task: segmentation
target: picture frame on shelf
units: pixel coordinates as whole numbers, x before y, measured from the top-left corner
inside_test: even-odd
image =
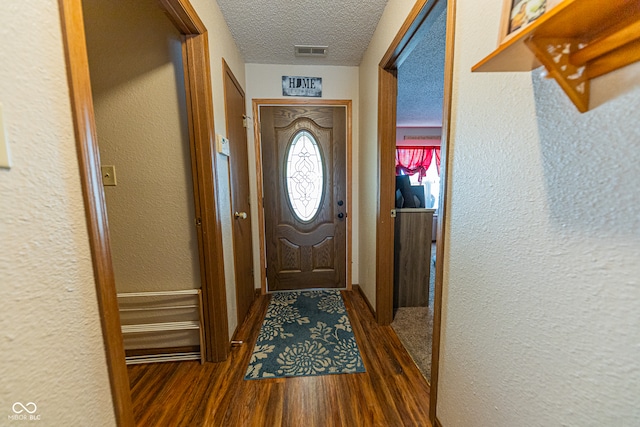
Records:
[[[504,0],[503,7],[500,36],[499,44],[503,43],[525,27],[536,20],[552,7],[560,2],[557,0]]]

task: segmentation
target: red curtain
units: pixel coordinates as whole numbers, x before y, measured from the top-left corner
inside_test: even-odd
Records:
[[[439,174],[440,156],[440,149],[431,147],[398,147],[396,150],[396,175],[414,175],[415,173],[419,173],[419,183],[425,175],[430,165],[435,151],[438,171]]]

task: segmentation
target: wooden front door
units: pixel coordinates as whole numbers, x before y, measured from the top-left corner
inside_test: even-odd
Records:
[[[247,135],[245,125],[245,94],[227,64],[223,61],[224,71],[224,86],[226,121],[227,134],[230,149],[229,166],[231,189],[231,208],[234,215],[232,229],[233,239],[234,267],[236,286],[236,302],[238,326],[243,323],[255,295],[254,286],[252,236],[250,214]]]
[[[262,147],[267,278],[268,289],[272,291],[315,288],[345,288],[346,281],[346,109],[342,107],[316,106],[261,106],[260,111],[260,123]]]

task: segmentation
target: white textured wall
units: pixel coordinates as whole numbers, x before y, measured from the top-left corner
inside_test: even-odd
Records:
[[[5,0],[0,5],[0,58],[0,102],[3,106],[5,127],[12,155],[13,167],[10,171],[0,169],[0,293],[2,304],[0,316],[0,425],[22,424],[8,420],[13,402],[34,402],[41,419],[37,424],[50,426],[115,425],[105,359],[79,177],[58,8],[56,0]]]
[[[116,166],[117,186],[105,186],[117,292],[134,292],[201,288],[194,207],[193,190],[180,35],[155,0],[132,2],[124,0],[84,0],[83,5],[98,137],[102,164]]]
[[[237,48],[216,2],[209,0],[190,0],[208,30],[212,84],[215,132],[226,136],[226,128],[224,102],[224,90],[222,68],[222,59],[224,58],[242,87],[245,87],[245,77],[244,62]],[[219,186],[219,209],[221,214],[224,254],[224,266],[225,270],[227,305],[230,336],[235,331],[237,324],[237,317],[232,228],[231,195],[230,191],[228,158],[218,154],[217,161],[218,169],[217,173]]]
[[[323,90],[322,99],[329,99],[352,100],[352,178],[352,209],[350,213],[352,220],[352,283],[359,284],[359,247],[358,243],[359,225],[359,184],[358,180],[359,100],[358,67],[282,65],[246,64],[247,87],[246,98],[247,103],[246,107],[248,116],[253,116],[253,99],[282,98],[293,99],[295,98],[282,96],[282,75],[319,77],[323,79]],[[251,197],[255,271],[259,271],[259,253],[257,201],[256,174],[256,169],[250,166]],[[249,151],[249,165],[255,165],[255,142],[253,128],[253,122],[250,122],[248,137]],[[256,288],[260,288],[260,275],[255,275],[256,280],[255,284]]]
[[[581,115],[554,81],[542,78],[539,73],[470,74],[470,67],[495,48],[502,1],[458,0],[451,152],[453,159],[445,279],[442,348],[437,413],[444,426],[636,426],[640,421],[640,163],[640,115],[640,63],[600,79],[593,84],[595,109]]]
[[[376,300],[376,221],[378,198],[377,186],[378,178],[378,140],[377,136],[378,80],[378,65],[409,13],[415,2],[414,0],[390,0],[387,5],[372,39],[359,67],[360,120],[359,124],[360,132],[360,140],[358,156],[360,167],[357,175],[359,183],[368,183],[359,193],[359,224],[360,228],[359,239],[359,259],[360,271],[359,284],[370,302],[375,308]]]

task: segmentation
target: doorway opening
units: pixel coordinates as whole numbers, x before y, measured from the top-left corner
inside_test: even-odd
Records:
[[[185,91],[193,183],[199,259],[204,307],[205,341],[207,361],[225,360],[229,350],[224,274],[222,262],[222,241],[217,197],[216,158],[210,143],[214,135],[207,30],[188,0],[161,0],[162,7],[181,35],[181,47],[184,69]],[[73,117],[86,215],[101,322],[115,415],[118,425],[134,425],[133,415],[116,292],[106,207],[101,170],[91,85],[89,73],[82,6],[82,0],[59,0]]]
[[[455,22],[455,0],[438,0],[434,1],[420,0],[416,4],[394,40],[379,64],[378,114],[379,198],[377,217],[376,250],[376,314],[378,322],[383,325],[389,325],[393,321],[394,307],[394,259],[396,187],[396,176],[395,172],[396,160],[398,69],[433,25],[442,11],[446,9],[446,34],[444,72],[444,85],[442,113],[440,185],[438,215],[436,230],[436,253],[433,313],[431,368],[431,389],[429,414],[432,424],[437,425],[436,412],[441,312],[442,306],[443,269],[447,215],[447,191],[448,185],[447,151],[450,133],[450,119],[452,92],[454,26]]]
[[[94,107],[102,168],[109,168],[113,182],[103,179],[109,223],[111,248],[127,364],[167,360],[201,360],[206,352],[201,350],[199,291],[202,285],[194,201],[194,194],[182,57],[181,35],[155,0],[142,0],[133,4],[117,0],[82,0]],[[166,329],[159,330],[159,324],[166,324]]]
[[[431,381],[432,332],[433,328],[436,258],[435,254],[436,228],[440,195],[440,170],[445,49],[446,41],[446,0],[442,0],[430,13],[436,18],[424,24],[430,27],[421,33],[412,50],[398,67],[398,88],[396,130],[396,163],[395,167],[396,183],[395,205],[396,211],[395,225],[394,270],[394,317],[391,325],[427,381]]]

